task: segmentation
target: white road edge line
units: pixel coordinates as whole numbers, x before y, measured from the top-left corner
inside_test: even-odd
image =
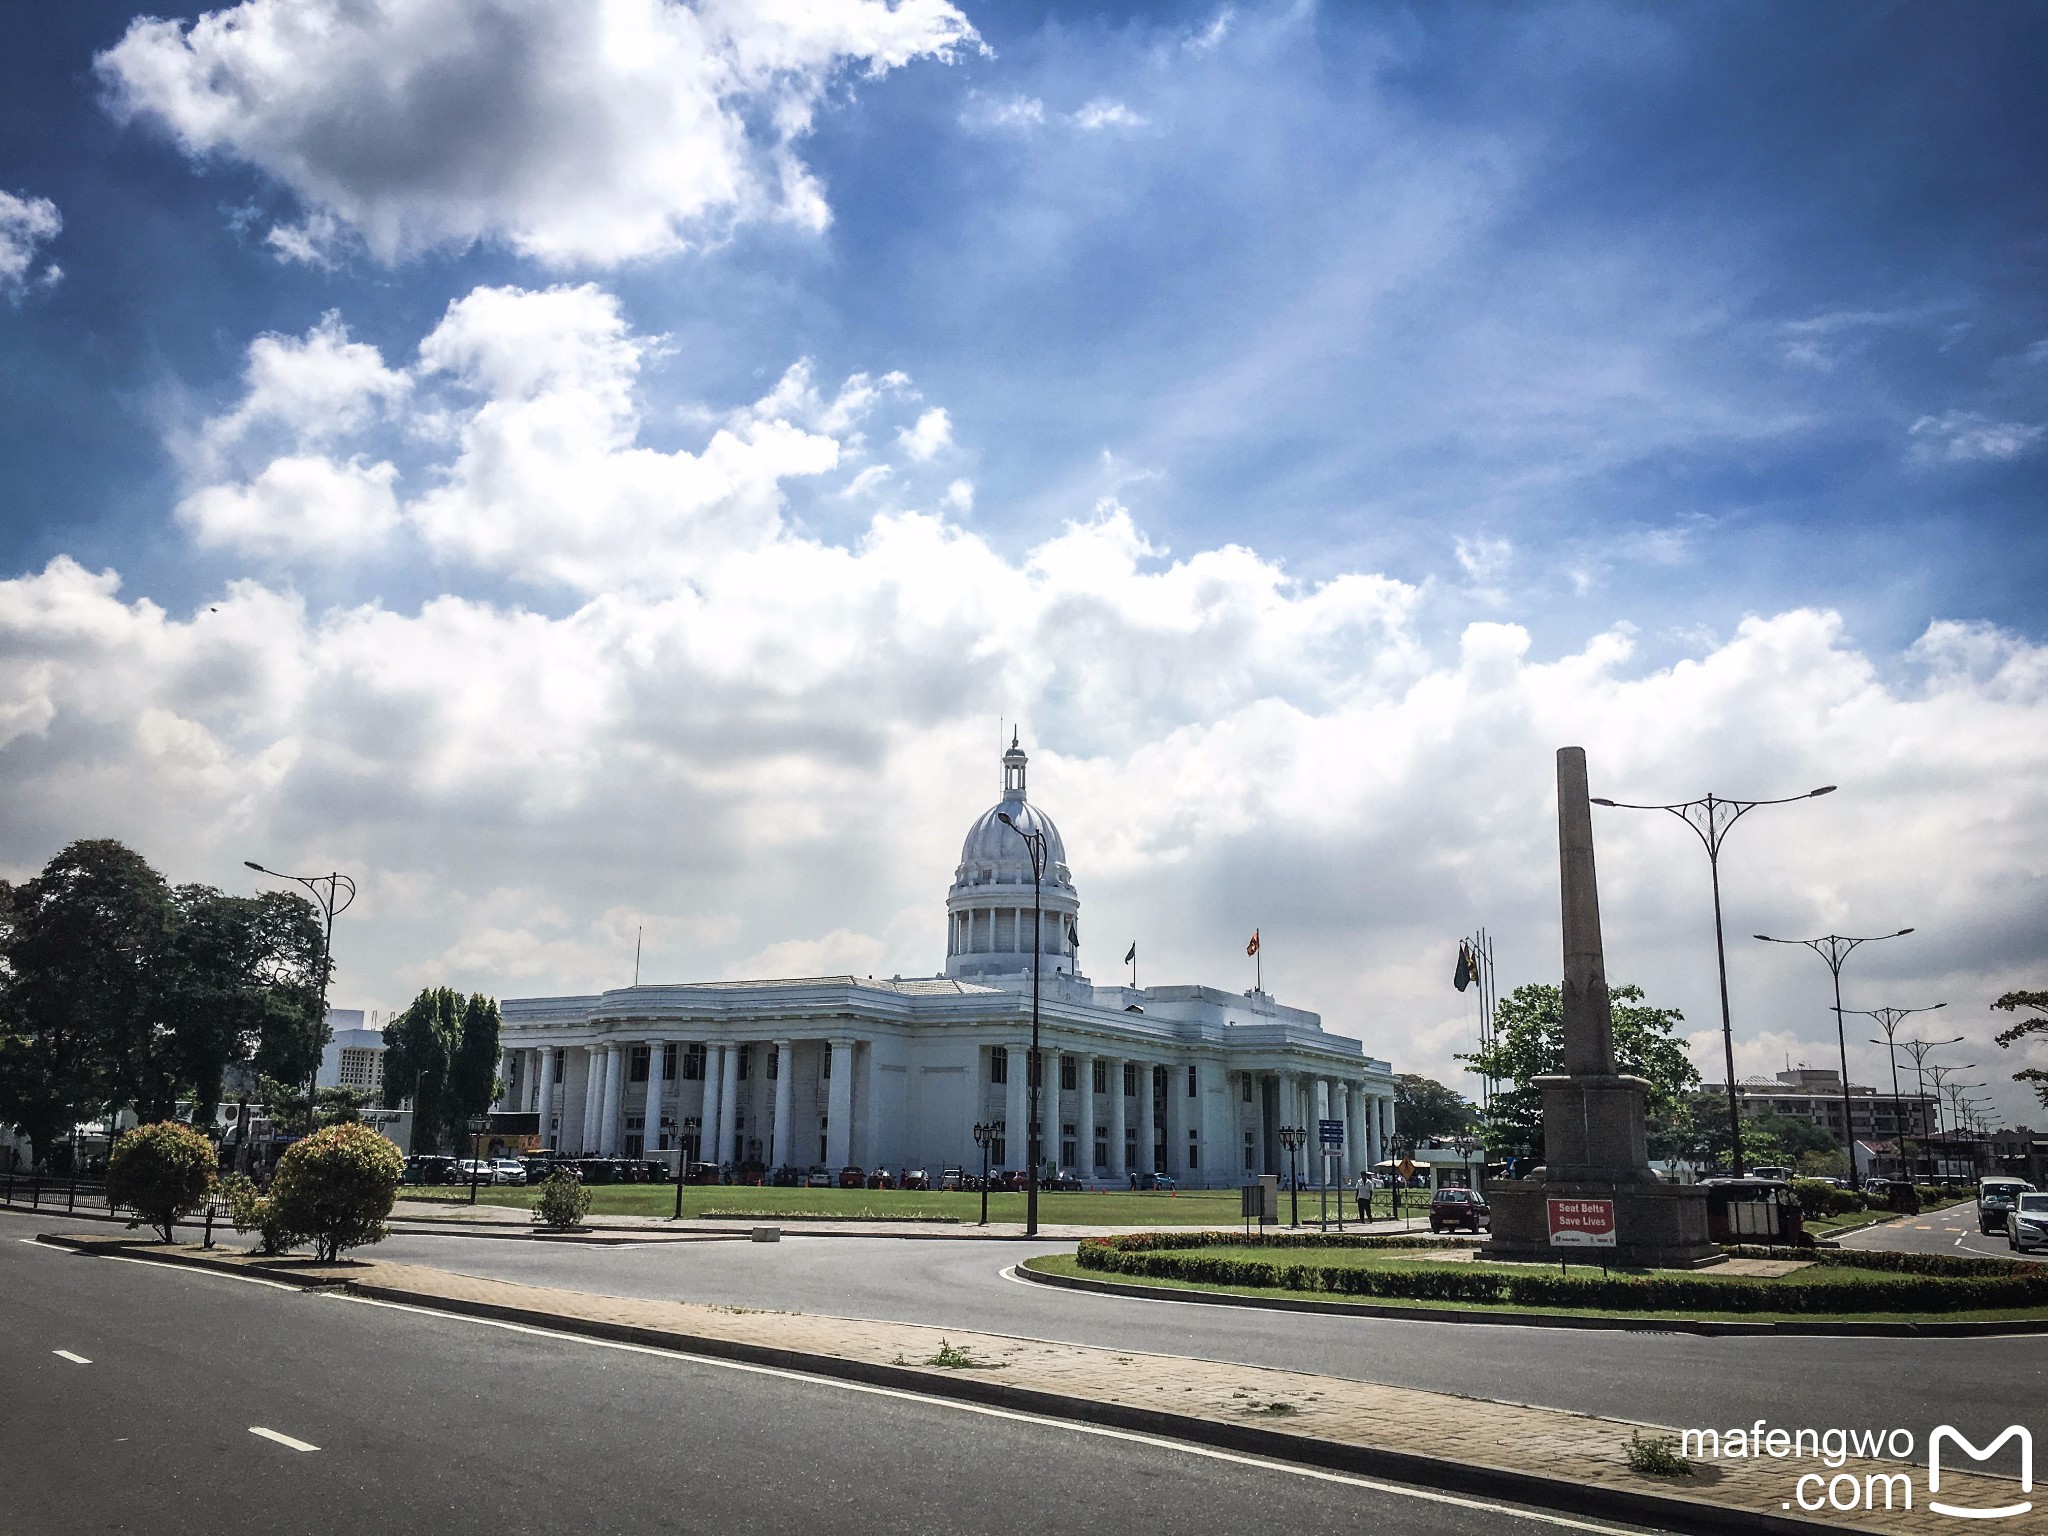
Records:
[[[328,1292],[332,1299],[501,1329],[594,1347],[689,1361],[706,1366],[932,1405],[967,1413],[1068,1431],[1075,1434],[1121,1440],[1187,1455],[1467,1509],[1498,1513],[1557,1527],[1614,1536],[1639,1529],[1551,1514],[1532,1507],[1473,1498],[1213,1448],[1163,1436],[1073,1421],[783,1368],[607,1339],[379,1299]]]
[[[90,1359],[74,1352],[63,1349],[58,1349],[51,1351],[54,1355],[79,1365],[88,1365],[92,1363]]]
[[[317,1452],[319,1447],[262,1426],[249,1426],[249,1433],[264,1438],[299,1452]]]

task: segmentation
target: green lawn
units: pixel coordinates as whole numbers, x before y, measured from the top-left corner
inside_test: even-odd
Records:
[[[980,1195],[960,1192],[921,1192],[692,1185],[682,1189],[684,1217],[754,1216],[955,1221],[969,1224],[979,1220]],[[1231,1228],[1239,1219],[1239,1195],[1234,1189],[1170,1194],[1151,1192],[1045,1193],[1040,1196],[1040,1221],[1055,1225]],[[675,1208],[675,1185],[591,1185],[592,1215],[670,1215]],[[478,1202],[530,1208],[538,1192],[532,1187],[479,1187]],[[1020,1223],[1025,1219],[1025,1195],[998,1193],[988,1197],[991,1222]],[[468,1187],[407,1187],[401,1191],[401,1199],[467,1203]]]
[[[1512,1315],[1653,1319],[1685,1319],[1707,1322],[1798,1322],[1808,1324],[1843,1321],[1906,1323],[1992,1321],[2031,1321],[2048,1317],[2048,1312],[2035,1308],[1964,1310],[1942,1313],[1932,1318],[1925,1312],[1812,1314],[1754,1312],[1734,1313],[1671,1310],[1534,1307],[1404,1298],[1350,1297],[1331,1293],[1195,1282],[1156,1277],[1122,1276],[1081,1268],[1071,1254],[1037,1256],[1023,1262],[1023,1268],[1100,1283],[1264,1298],[1310,1300],[1338,1307],[1419,1309],[1429,1311],[1479,1311]],[[1370,1264],[1386,1263],[1385,1251],[1364,1256]],[[1279,1250],[1293,1263],[1304,1258],[1300,1250]],[[1332,1252],[1317,1250],[1316,1263],[1332,1262]],[[1238,1258],[1254,1250],[1217,1250]]]

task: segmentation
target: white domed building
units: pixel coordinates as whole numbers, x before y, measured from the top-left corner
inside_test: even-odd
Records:
[[[1080,901],[1057,827],[1027,796],[1027,756],[1015,739],[1002,759],[1002,798],[969,829],[946,901],[945,969],[931,978],[828,977],[626,987],[591,996],[504,1000],[504,1111],[533,1114],[544,1144],[573,1153],[706,1161],[743,1167],[979,1168],[974,1125],[997,1124],[991,1168],[1026,1165],[1034,959],[1039,999],[1043,1158],[1091,1184],[1125,1184],[1133,1174],[1165,1173],[1188,1187],[1230,1186],[1284,1168],[1280,1126],[1341,1122],[1343,1179],[1380,1160],[1393,1126],[1394,1072],[1353,1037],[1326,1033],[1317,1014],[1279,1004],[1263,990],[1095,985],[1080,971]],[[1043,837],[1043,875],[1034,892],[1032,839]]]

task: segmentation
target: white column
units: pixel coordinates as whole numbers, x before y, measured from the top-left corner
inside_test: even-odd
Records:
[[[1137,1063],[1138,1111],[1138,1172],[1144,1174],[1156,1171],[1155,1145],[1156,1133],[1154,1090],[1155,1069],[1153,1063],[1142,1061]]]
[[[1093,1079],[1095,1056],[1081,1053],[1077,1059],[1077,1087],[1080,1093],[1077,1117],[1077,1155],[1078,1171],[1084,1183],[1092,1182],[1097,1175],[1094,1153],[1096,1118]]]
[[[1003,1165],[1013,1169],[1025,1167],[1028,1161],[1028,1115],[1029,1109],[1028,1076],[1029,1045],[1028,1040],[1008,1047],[1008,1073],[1004,1120],[1005,1128]]]
[[[1109,1094],[1108,1172],[1112,1180],[1121,1181],[1127,1178],[1129,1170],[1126,1164],[1125,1143],[1127,1124],[1123,1077],[1124,1065],[1122,1059],[1113,1056],[1107,1059],[1107,1079]]]
[[[651,1039],[648,1043],[648,1074],[643,1115],[643,1157],[652,1158],[656,1156],[660,1138],[660,1121],[663,1096],[663,1074],[665,1043]]]
[[[606,1049],[603,1097],[601,1154],[608,1157],[618,1155],[621,1144],[622,1106],[627,1065],[626,1047],[614,1044]]]
[[[773,1153],[772,1162],[776,1168],[791,1164],[792,1148],[793,1058],[792,1041],[786,1039],[773,1042],[777,1065],[774,1101]]]
[[[725,1048],[720,1088],[717,1138],[718,1154],[716,1161],[722,1164],[728,1161],[736,1163],[740,1160],[734,1151],[737,1120],[740,1111],[738,1071],[741,1045],[733,1042]]]
[[[853,1041],[841,1037],[829,1040],[826,1045],[832,1063],[827,1115],[827,1135],[828,1163],[835,1175],[849,1160],[852,1143],[853,1095]]]
[[[1041,1052],[1042,1089],[1041,1095],[1042,1143],[1041,1160],[1058,1166],[1060,1159],[1063,1118],[1060,1079],[1060,1052],[1053,1046],[1043,1045]]]
[[[1320,1122],[1333,1117],[1334,1084],[1327,1078],[1318,1078],[1314,1085],[1316,1123],[1309,1128],[1311,1135],[1310,1145],[1314,1160],[1312,1165],[1315,1173],[1315,1180],[1318,1185],[1327,1185],[1333,1164],[1326,1155],[1320,1140]]]
[[[603,1048],[592,1044],[585,1048],[586,1066],[586,1078],[582,1118],[577,1131],[578,1151],[595,1154],[598,1150],[597,1140],[603,1082]]]
[[[717,1167],[723,1160],[718,1154],[718,1134],[720,1110],[720,1087],[723,1075],[726,1047],[721,1044],[707,1044],[704,1060],[702,1093],[700,1113],[700,1160]]]
[[[554,1067],[557,1056],[556,1048],[543,1048],[537,1053],[540,1062],[538,1100],[539,1133],[544,1147],[554,1145],[550,1124],[554,1110]]]

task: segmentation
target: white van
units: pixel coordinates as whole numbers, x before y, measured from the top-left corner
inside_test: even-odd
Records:
[[[1992,1175],[1981,1178],[1978,1186],[1977,1209],[1980,1232],[1989,1235],[2007,1230],[2007,1219],[2016,1204],[2018,1195],[2035,1192],[2035,1185],[2012,1175]]]

